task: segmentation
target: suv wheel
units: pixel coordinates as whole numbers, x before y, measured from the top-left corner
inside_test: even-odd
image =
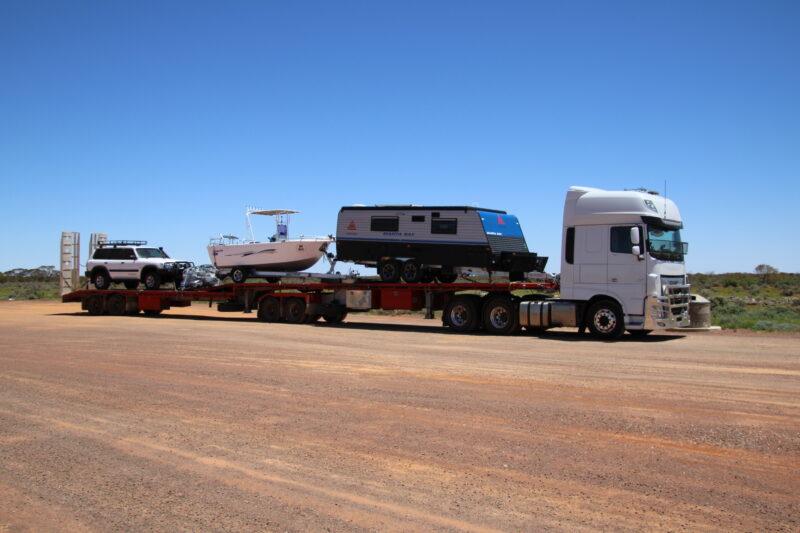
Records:
[[[101,290],[105,290],[109,288],[111,282],[110,278],[108,274],[105,270],[99,270],[94,273],[93,272],[92,281],[96,289]]]
[[[160,288],[161,282],[161,278],[158,272],[150,270],[146,272],[143,276],[142,280],[146,289],[149,290],[156,290]]]

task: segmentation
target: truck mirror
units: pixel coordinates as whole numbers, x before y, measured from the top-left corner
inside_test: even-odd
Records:
[[[630,228],[630,238],[632,245],[639,245],[640,243],[640,235],[638,226],[634,226]]]
[[[641,254],[640,246],[638,245],[633,245],[632,248],[631,253],[636,256],[639,257]]]

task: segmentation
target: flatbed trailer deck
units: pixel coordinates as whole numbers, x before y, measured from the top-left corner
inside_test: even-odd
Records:
[[[132,290],[111,288],[107,290],[85,289],[66,294],[62,298],[62,302],[80,302],[84,310],[93,315],[157,314],[174,307],[187,307],[196,302],[208,302],[209,306],[216,304],[220,312],[256,312],[259,320],[266,322],[310,323],[322,318],[328,322],[342,322],[349,312],[369,311],[374,309],[393,310],[426,310],[426,318],[434,318],[434,310],[443,310],[443,323],[454,331],[465,332],[483,329],[496,334],[508,334],[519,330],[519,302],[531,295],[519,295],[517,291],[552,293],[558,287],[552,282],[531,282],[391,283],[361,281],[343,282],[319,282],[233,283],[207,288],[187,290]]]

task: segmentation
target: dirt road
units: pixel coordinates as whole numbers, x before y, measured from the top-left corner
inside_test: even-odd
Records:
[[[800,522],[800,336],[743,334],[662,335],[603,344],[576,333],[507,337],[450,334],[436,322],[413,318],[351,316],[344,326],[261,324],[252,315],[220,314],[202,306],[171,311],[158,318],[87,316],[78,304],[5,302],[0,303],[0,531],[213,531],[589,531],[593,530],[798,531]]]

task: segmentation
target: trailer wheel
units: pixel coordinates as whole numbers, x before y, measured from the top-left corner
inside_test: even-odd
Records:
[[[435,278],[435,272],[430,268],[424,268],[422,274],[422,276],[420,280],[421,283],[428,283],[432,282]]]
[[[125,314],[126,304],[125,297],[120,294],[113,294],[108,297],[106,304],[108,314],[115,316],[119,316]]]
[[[436,273],[436,279],[441,283],[451,283],[455,282],[458,276],[450,267],[444,267]]]
[[[101,269],[95,271],[92,276],[92,281],[94,285],[97,290],[105,290],[109,288],[111,281],[109,274],[105,270]]]
[[[248,278],[248,273],[246,269],[242,267],[234,267],[230,273],[231,280],[235,283],[245,283]]]
[[[93,295],[86,299],[86,309],[90,315],[101,315],[104,313],[105,309],[103,298],[101,295]]]
[[[343,307],[333,312],[329,313],[323,315],[324,320],[329,323],[341,323],[347,316],[348,312],[346,308]]]
[[[478,296],[472,295],[461,295],[454,297],[449,301],[444,310],[444,320],[446,325],[452,330],[456,332],[471,332],[477,330],[480,325],[480,300]]]
[[[415,283],[420,282],[423,276],[423,270],[417,261],[412,259],[403,262],[401,276],[406,283]]]
[[[509,297],[503,296],[495,296],[488,299],[483,306],[483,321],[486,331],[493,334],[509,335],[518,332],[520,328],[518,308],[518,303]]]
[[[281,319],[280,304],[279,299],[272,297],[264,297],[259,303],[258,311],[257,315],[259,320],[266,322],[277,322]]]
[[[161,285],[161,276],[156,270],[150,270],[145,272],[142,280],[144,285],[147,290],[158,290]]]
[[[124,285],[126,289],[131,290],[135,290],[137,289],[139,285],[139,281],[137,280],[127,280],[129,281],[124,281]]]
[[[401,272],[401,266],[399,261],[394,260],[379,261],[377,268],[381,281],[388,283],[395,283],[400,280]]]
[[[621,310],[617,304],[611,300],[601,300],[594,303],[588,310],[586,322],[592,335],[600,339],[615,339],[622,335],[625,331],[623,315]]]
[[[287,322],[297,324],[304,323],[306,315],[305,312],[306,306],[305,301],[299,298],[288,298],[285,303],[285,314]]]
[[[145,309],[147,310],[143,310],[144,315],[147,316],[152,317],[160,315],[162,311],[161,309]]]

